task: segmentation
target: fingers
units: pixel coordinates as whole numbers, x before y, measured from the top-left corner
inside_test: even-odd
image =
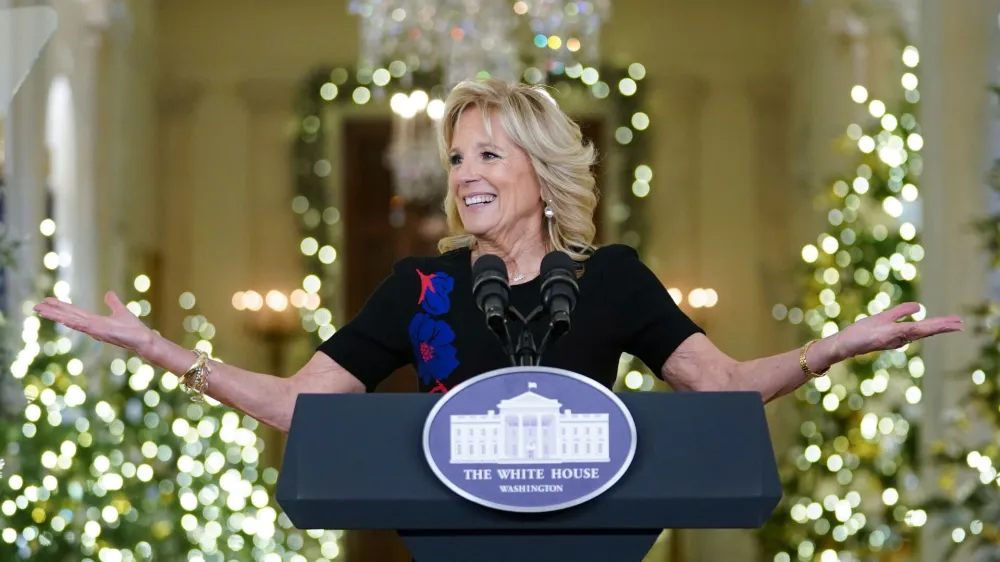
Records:
[[[906,303],[903,303],[884,312],[890,320],[894,322],[917,313],[920,311],[920,304],[915,302],[910,302]]]
[[[940,334],[962,331],[964,327],[963,323],[960,317],[954,316],[937,317],[915,322],[899,324],[899,326],[903,331],[905,339],[912,342],[921,339]]]
[[[128,312],[128,310],[125,306],[113,291],[108,291],[105,296],[105,302],[114,313],[119,313]]]
[[[947,333],[951,332],[962,331],[964,327],[962,320],[958,317],[953,316],[949,317],[941,317],[929,319],[915,323],[918,333],[925,334],[924,337],[941,333]]]
[[[88,325],[88,321],[92,316],[79,308],[51,297],[45,299],[32,309],[40,315],[45,318],[65,325],[76,330],[81,330]]]
[[[81,315],[71,308],[58,306],[48,303],[36,305],[33,309],[43,317],[63,324],[75,329],[74,324],[78,324],[81,319]]]

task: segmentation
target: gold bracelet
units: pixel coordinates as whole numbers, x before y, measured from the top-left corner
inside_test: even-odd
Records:
[[[199,402],[204,399],[204,394],[208,387],[208,376],[211,372],[211,368],[208,363],[209,357],[207,353],[202,350],[194,349],[193,352],[198,356],[195,362],[181,377],[182,387],[186,393],[190,394],[193,401]]]
[[[804,374],[813,378],[820,378],[826,375],[829,367],[820,372],[813,372],[808,366],[806,359],[806,355],[809,348],[819,340],[814,339],[806,343],[801,349],[799,359],[800,366]]]

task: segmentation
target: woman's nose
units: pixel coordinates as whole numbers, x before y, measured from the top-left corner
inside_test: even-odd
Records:
[[[456,179],[461,183],[466,184],[473,183],[482,178],[477,167],[474,163],[463,162],[462,164],[455,169]]]

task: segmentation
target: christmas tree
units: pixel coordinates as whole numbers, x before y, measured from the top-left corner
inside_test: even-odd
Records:
[[[810,381],[794,394],[801,425],[794,446],[778,459],[785,497],[759,536],[766,559],[776,562],[904,560],[913,551],[917,528],[925,522],[926,514],[916,507],[915,436],[921,397],[920,380],[924,370],[917,343],[900,349],[858,357],[834,366],[825,377]],[[863,86],[853,88],[852,98],[867,109],[864,122],[849,125],[844,145],[854,153],[855,165],[840,177],[833,178],[819,200],[829,222],[814,244],[803,247],[802,293],[797,303],[774,306],[775,318],[802,325],[807,339],[829,336],[860,319],[915,299],[919,282],[918,265],[923,256],[916,225],[908,217],[918,196],[922,140],[914,109],[919,99],[915,71],[919,58],[916,48],[906,47],[902,60],[908,68],[902,79],[903,98],[893,107],[870,97]]]
[[[143,530],[135,523],[137,512],[119,501],[111,494],[120,483],[114,474],[102,468],[118,454],[113,443],[97,438],[103,429],[95,412],[103,412],[107,404],[94,403],[89,393],[91,384],[99,380],[100,360],[81,353],[82,338],[71,339],[67,330],[37,316],[28,315],[20,328],[21,346],[9,364],[18,399],[5,402],[3,425],[4,479],[0,485],[0,560],[90,560],[94,557],[108,558],[106,529],[119,529],[124,533],[142,534]],[[57,273],[62,258],[54,252],[53,235],[56,225],[50,218],[40,224],[47,251],[43,262],[47,270],[36,279],[38,294],[67,299],[71,289],[66,281],[57,279]],[[30,310],[32,303],[26,303],[22,310]]]
[[[115,411],[124,412],[118,446],[131,452],[131,457],[160,461],[153,469],[166,504],[156,503],[143,509],[164,514],[154,522],[156,538],[174,535],[185,536],[194,544],[186,554],[189,560],[307,560],[323,562],[336,558],[340,551],[340,533],[332,531],[298,531],[273,501],[273,488],[277,480],[277,470],[262,466],[263,441],[256,435],[257,421],[207,398],[202,402],[194,402],[180,389],[177,374],[163,372],[134,357],[112,363]],[[214,326],[195,310],[196,300],[192,293],[184,293],[178,300],[188,314],[184,320],[187,347],[213,352]],[[134,286],[140,293],[127,306],[139,317],[148,316],[151,304],[140,295],[150,288],[151,280],[143,274],[134,279]],[[141,488],[123,493],[123,499],[143,497]],[[178,560],[170,553],[157,551],[158,560]]]
[[[211,401],[193,402],[179,388],[178,376],[157,369],[129,353],[110,361],[97,358],[84,362],[65,329],[35,315],[26,317],[21,332],[24,347],[15,354],[10,370],[24,399],[3,420],[4,480],[0,480],[0,560],[78,561],[109,560],[261,560],[266,561],[333,560],[340,552],[338,531],[297,531],[274,503],[271,491],[278,477],[275,469],[260,467],[261,441],[254,432],[258,422]],[[190,346],[211,351],[212,324],[193,311],[184,320]],[[148,289],[151,281],[142,274],[133,282],[139,294],[126,306],[139,317],[150,315],[150,305],[140,294]],[[68,298],[69,287],[48,273],[38,280],[46,295]],[[196,300],[187,293],[180,298],[182,307],[192,311]],[[51,270],[58,270],[58,255],[48,254],[45,263]],[[48,220],[40,228],[49,237],[55,228]]]
[[[991,298],[973,309],[975,335],[982,341],[978,354],[963,373],[963,379],[971,383],[950,415],[946,441],[936,444],[934,455],[940,469],[938,484],[934,498],[928,504],[928,510],[941,520],[952,541],[951,555],[962,550],[973,550],[972,560],[1000,560],[1000,481],[997,470],[1000,454],[997,437],[1000,432],[1000,303]],[[993,213],[977,225],[994,268],[1000,264],[1000,213]],[[995,161],[988,182],[994,194],[1000,194],[1000,161]],[[1000,88],[994,86],[992,95],[1000,97]]]

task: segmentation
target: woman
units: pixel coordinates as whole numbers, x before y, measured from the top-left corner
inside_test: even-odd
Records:
[[[765,402],[786,394],[841,360],[873,351],[892,349],[931,335],[961,330],[961,319],[952,316],[905,323],[896,322],[919,311],[918,304],[904,304],[858,322],[836,334],[780,355],[740,363],[721,352],[679,308],[631,248],[615,245],[595,249],[593,215],[596,205],[593,147],[584,142],[580,129],[542,89],[489,80],[462,82],[449,94],[439,136],[441,153],[450,175],[445,207],[452,235],[440,241],[441,256],[402,259],[370,298],[359,315],[323,343],[301,371],[285,379],[210,361],[159,336],[132,315],[112,292],[105,297],[113,314],[101,317],[50,297],[34,308],[40,315],[140,355],[148,362],[183,376],[184,383],[273,427],[288,431],[297,394],[368,392],[401,365],[415,364],[423,392],[442,392],[475,375],[510,365],[472,298],[471,264],[481,255],[494,254],[503,258],[510,276],[512,304],[526,314],[540,303],[538,271],[543,256],[552,249],[566,252],[580,265],[578,305],[573,313],[573,329],[546,352],[541,364],[580,373],[611,386],[621,352],[633,353],[677,390],[746,390],[759,392]],[[538,342],[547,325],[542,319],[530,325]]]

